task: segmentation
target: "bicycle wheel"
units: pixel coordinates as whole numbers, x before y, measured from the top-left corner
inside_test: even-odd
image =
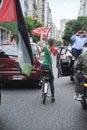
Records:
[[[43,104],[45,104],[46,100],[47,93],[48,91],[48,86],[49,88],[48,83],[45,83],[43,87]]]

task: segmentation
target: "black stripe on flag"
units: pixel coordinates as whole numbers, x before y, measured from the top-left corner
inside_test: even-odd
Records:
[[[20,1],[19,0],[15,0],[16,8],[17,18],[18,22],[17,20],[18,24],[18,28],[21,35],[26,46],[28,53],[29,53],[32,65],[33,65],[33,55],[30,43],[27,30],[26,27],[25,22],[22,11],[20,4]],[[27,58],[27,60],[28,60],[28,59]]]

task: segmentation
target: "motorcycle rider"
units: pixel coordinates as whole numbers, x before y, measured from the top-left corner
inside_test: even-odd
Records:
[[[81,53],[78,58],[75,62],[74,64],[75,78],[75,96],[72,98],[75,100],[81,101],[82,99],[81,93],[82,89],[81,82],[82,82],[82,78],[83,74],[86,74],[87,76],[87,51],[86,51],[82,53]]]

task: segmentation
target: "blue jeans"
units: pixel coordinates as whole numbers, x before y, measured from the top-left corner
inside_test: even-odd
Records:
[[[72,48],[72,55],[77,59],[80,54],[82,53],[82,49],[80,50],[78,50],[74,48]]]

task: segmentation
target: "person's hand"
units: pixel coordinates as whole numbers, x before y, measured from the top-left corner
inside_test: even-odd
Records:
[[[87,32],[85,31],[83,31],[84,36],[86,36],[87,38]]]
[[[78,31],[75,35],[79,36],[79,32],[81,31]]]

